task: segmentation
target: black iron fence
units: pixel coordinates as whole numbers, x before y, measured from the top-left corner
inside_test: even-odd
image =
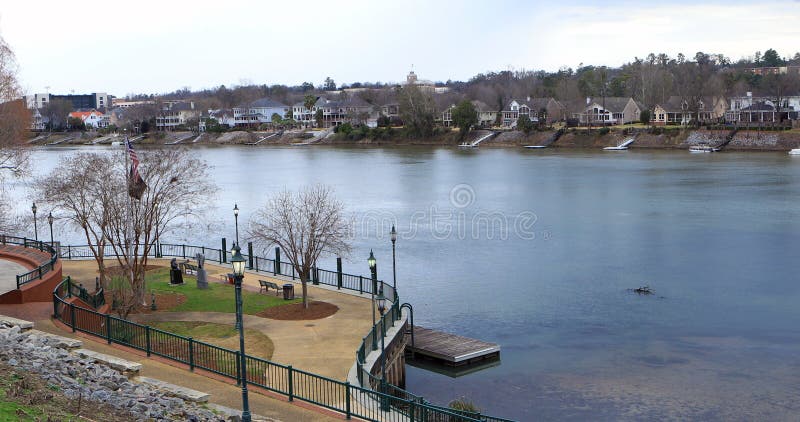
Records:
[[[355,417],[370,421],[408,421],[477,422],[482,421],[450,410],[372,390],[305,371],[252,356],[246,356],[248,372],[243,375],[239,363],[239,352],[161,330],[78,306],[63,299],[72,286],[70,280],[66,278],[53,290],[54,317],[76,332],[83,332],[103,338],[110,344],[115,343],[143,351],[149,356],[155,355],[188,365],[190,370],[198,368],[235,380],[239,383],[244,379],[251,384],[285,396],[291,401],[300,400],[340,412],[348,418]]]
[[[298,399],[343,413],[349,418],[356,417],[371,421],[488,422],[512,422],[507,420],[435,406],[422,398],[389,383],[383,383],[371,373],[375,366],[367,367],[366,358],[370,352],[379,350],[381,337],[401,318],[399,297],[395,289],[382,281],[342,272],[338,264],[336,272],[313,267],[310,282],[366,294],[378,294],[382,291],[391,305],[363,339],[356,353],[357,374],[360,386],[353,385],[256,357],[247,356],[247,383],[287,396],[289,400]],[[75,331],[90,333],[104,338],[109,342],[125,345],[146,352],[147,356],[155,355],[188,365],[190,370],[198,368],[240,381],[242,376],[239,366],[238,352],[73,305],[62,299],[70,284],[68,277],[53,292],[54,316]],[[230,262],[230,252],[221,248],[179,244],[159,243],[151,245],[149,257],[157,258],[165,257],[194,258],[199,253],[212,262],[223,263]],[[296,280],[298,276],[292,263],[281,259],[277,250],[275,259],[243,254],[250,271],[287,277]],[[95,257],[88,245],[61,247],[61,258],[71,259]],[[104,256],[117,256],[112,248],[107,247],[103,249]]]
[[[51,245],[47,243],[27,238],[5,235],[0,235],[0,244],[5,245],[17,245],[26,248],[30,248],[49,253],[50,257],[48,261],[25,273],[16,276],[16,285],[18,290],[22,286],[35,280],[43,279],[41,278],[53,269],[58,258],[58,254],[55,248]]]

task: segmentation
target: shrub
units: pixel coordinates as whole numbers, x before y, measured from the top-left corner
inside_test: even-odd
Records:
[[[598,133],[602,136],[608,134],[610,131],[611,130],[607,127],[603,127],[599,129]]]
[[[462,397],[451,401],[447,406],[454,410],[477,413],[480,413],[480,409],[470,400],[464,397]]]

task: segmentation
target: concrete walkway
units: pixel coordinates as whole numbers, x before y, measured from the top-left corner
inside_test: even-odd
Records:
[[[0,259],[0,294],[3,294],[17,288],[16,281],[16,276],[20,274],[26,273],[30,270],[28,268],[16,262],[10,260]]]
[[[309,299],[335,304],[339,309],[334,315],[318,320],[284,321],[245,315],[245,329],[258,330],[269,337],[275,346],[272,361],[284,364],[290,364],[300,369],[344,381],[355,359],[355,352],[372,325],[369,295],[351,294],[344,290],[340,291],[330,287],[308,285]],[[131,315],[131,319],[144,323],[148,321],[198,321],[234,325],[233,313],[177,312],[159,312],[154,314]],[[63,261],[63,273],[93,290],[97,264],[93,261]],[[263,279],[282,284],[288,281],[263,274],[245,273],[244,289],[255,292],[259,291],[258,279]],[[206,264],[209,282],[219,282],[219,275],[231,271],[226,267]],[[155,265],[169,266],[168,260],[150,260]],[[301,286],[299,282],[295,284],[295,295],[301,295]],[[184,278],[189,288],[194,282],[194,277]]]
[[[360,346],[362,338],[372,326],[370,296],[336,288],[308,285],[309,300],[318,300],[336,305],[340,309],[333,315],[319,320],[283,321],[245,315],[245,328],[259,330],[270,338],[275,346],[272,361],[292,365],[296,368],[344,381],[354,362],[356,349]],[[80,333],[74,334],[55,324],[50,318],[53,303],[44,302],[21,305],[0,305],[0,313],[34,321],[37,329],[65,336],[84,339],[85,348],[143,364],[141,375],[151,377],[181,386],[211,393],[210,402],[233,408],[241,408],[241,390],[227,380],[201,371],[194,373],[176,363],[157,357],[147,358],[143,353],[115,345],[108,345],[101,339]],[[253,392],[250,396],[251,410],[267,417],[285,421],[322,421],[344,419],[342,415],[299,401],[289,403],[281,396],[261,391],[264,395]],[[233,325],[233,313],[165,312],[135,316],[142,321],[199,321]],[[63,260],[63,274],[93,290],[97,273],[95,260],[69,261]],[[265,274],[245,273],[244,289],[259,292],[259,278],[281,284],[292,281],[282,277],[274,277]],[[219,276],[231,272],[229,267],[206,263],[210,282],[218,282]],[[169,260],[153,260],[148,261],[149,265],[169,266]],[[295,295],[301,296],[301,286],[298,281],[295,285]],[[106,260],[106,265],[118,265],[115,259]],[[187,283],[194,283],[193,277],[189,277]]]
[[[186,369],[174,366],[167,361],[159,358],[148,358],[140,353],[136,353],[117,345],[108,345],[97,337],[86,335],[74,334],[55,325],[50,319],[35,321],[35,329],[71,338],[78,338],[83,340],[83,348],[143,364],[139,375],[164,381],[187,388],[212,394],[208,402],[236,409],[241,409],[241,389],[232,384],[201,373],[193,373]],[[278,396],[269,396],[252,390],[249,395],[250,408],[253,413],[281,421],[307,421],[311,422],[340,420],[345,418],[301,402],[289,402]]]

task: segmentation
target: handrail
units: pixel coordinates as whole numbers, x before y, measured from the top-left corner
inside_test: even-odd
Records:
[[[310,282],[353,291],[362,294],[377,294],[381,291],[392,304],[383,316],[362,339],[361,345],[356,352],[356,362],[359,385],[352,385],[259,358],[248,356],[248,382],[278,393],[303,400],[370,421],[397,420],[438,420],[474,422],[498,421],[503,422],[508,420],[480,415],[477,419],[455,410],[433,405],[423,398],[385,381],[378,390],[373,389],[371,383],[364,383],[364,373],[368,380],[381,380],[370,373],[373,368],[365,368],[366,358],[370,351],[378,350],[377,344],[378,334],[385,336],[385,330],[402,318],[400,299],[394,287],[380,280],[375,283],[368,277],[313,267]],[[184,357],[171,355],[177,347],[173,344],[170,354],[151,350],[151,335],[167,336],[172,342],[186,341],[193,346],[184,348],[190,351],[213,348],[215,353],[239,353],[114,317],[110,317],[119,324],[135,324],[135,330],[145,330],[148,341],[146,345],[127,344],[114,338],[113,333],[106,335],[108,341],[135,347],[160,356],[190,365],[192,369],[196,366],[221,375],[237,379],[241,374],[229,372],[236,366],[224,368],[197,365],[197,361],[194,356]],[[339,387],[345,387],[349,397],[358,396],[360,405],[368,407],[369,411],[359,415],[347,402],[347,410],[336,407],[342,404],[323,403],[321,398],[304,398],[293,393],[301,388],[290,374],[312,378],[317,382],[327,382]],[[209,261],[220,263],[230,262],[230,252],[221,249],[195,245],[156,243],[150,248],[152,257],[172,257],[191,258],[201,252]],[[295,278],[298,278],[290,261],[254,256],[248,270]],[[293,382],[284,381],[281,387],[267,384],[261,379],[249,380],[251,369],[260,367],[273,371],[288,371]],[[62,258],[88,258],[92,252],[82,250],[89,245],[62,246]],[[57,292],[66,279],[54,291],[54,315],[68,325],[59,312]],[[80,314],[82,308],[63,302],[65,306],[70,306],[70,312]],[[72,326],[73,330],[104,336],[88,329]],[[116,256],[107,246],[103,251],[104,256]],[[250,255],[243,254],[245,260],[250,263]],[[378,415],[386,417],[382,419],[374,419]],[[391,412],[387,408],[396,411],[400,416]],[[302,391],[311,391],[307,386]],[[287,392],[280,388],[288,388]]]
[[[0,244],[6,244],[19,245],[25,248],[35,248],[42,252],[46,251],[50,253],[51,258],[45,263],[23,274],[16,275],[16,287],[18,290],[22,286],[35,280],[44,278],[42,277],[52,270],[58,258],[58,251],[50,245],[44,242],[36,240],[28,239],[24,237],[11,236],[2,234],[0,237]]]
[[[245,374],[239,372],[239,352],[161,330],[95,311],[67,302],[63,297],[71,281],[67,276],[53,291],[53,317],[72,329],[103,338],[110,344],[115,343],[141,350],[149,356],[153,354],[171,360],[189,365],[190,370],[200,368],[239,381],[244,376],[248,383],[288,397],[289,401],[297,399],[343,413],[348,419],[354,417],[374,422],[391,421],[415,420],[466,422],[482,422],[477,419],[446,409],[413,400],[407,400],[295,368],[252,356],[246,356],[248,369]],[[385,410],[379,403],[390,403],[395,412]]]

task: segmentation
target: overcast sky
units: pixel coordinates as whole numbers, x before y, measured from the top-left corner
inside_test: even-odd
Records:
[[[536,69],[555,70],[562,66],[577,67],[580,63],[615,66],[652,52],[694,56],[694,52],[722,53],[735,60],[772,47],[786,57],[800,50],[800,1],[701,1],[671,0],[667,2],[623,1],[393,1],[364,0],[352,1],[184,1],[158,0],[88,2],[4,0],[0,13],[0,34],[16,53],[25,91],[58,93],[107,92],[121,97],[129,93],[162,93],[185,87],[195,89],[247,83],[295,85],[307,80],[319,86],[328,75],[338,84],[359,81],[398,82],[413,68],[421,78],[438,81],[465,80],[478,73],[510,69]]]

